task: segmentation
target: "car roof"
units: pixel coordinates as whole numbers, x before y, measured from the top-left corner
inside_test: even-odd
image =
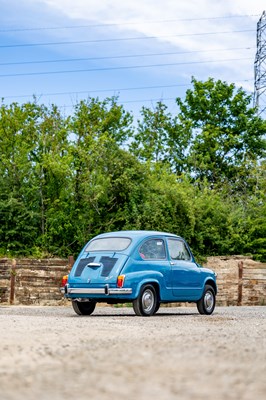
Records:
[[[129,247],[121,251],[117,251],[128,255],[133,251],[135,251],[135,246],[137,246],[146,238],[167,237],[180,238],[180,236],[173,234],[165,232],[149,230],[125,230],[123,231],[108,232],[101,234],[100,234],[91,239],[91,241],[99,239],[101,239],[109,237],[129,238],[131,239],[131,243]],[[84,248],[85,250],[90,240]]]
[[[134,238],[138,237],[139,238],[143,238],[149,236],[165,236],[170,237],[168,236],[176,237],[180,237],[180,236],[170,233],[158,231],[148,230],[123,230],[121,231],[108,232],[101,234],[98,235],[94,238],[109,237],[107,236],[118,237],[129,237]]]

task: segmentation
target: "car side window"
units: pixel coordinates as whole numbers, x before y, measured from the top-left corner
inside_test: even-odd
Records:
[[[141,258],[146,259],[153,259],[158,260],[165,259],[166,257],[165,245],[163,240],[159,239],[152,239],[145,241],[141,246],[139,250],[139,251]]]
[[[168,239],[168,245],[170,256],[172,260],[187,260],[187,261],[191,259],[191,256],[184,242],[180,240],[176,239]]]

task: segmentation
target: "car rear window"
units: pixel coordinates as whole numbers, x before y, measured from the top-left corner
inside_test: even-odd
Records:
[[[107,238],[101,238],[92,240],[88,245],[85,250],[86,252],[95,251],[120,251],[124,250],[130,246],[131,240],[130,238],[118,237],[109,237]]]

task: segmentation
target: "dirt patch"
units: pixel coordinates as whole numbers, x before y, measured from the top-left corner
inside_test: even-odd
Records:
[[[8,306],[0,308],[0,383],[2,400],[26,400],[88,399],[107,400],[116,398],[139,399],[193,399],[235,399],[239,400],[264,399],[266,390],[266,307],[218,307],[212,316],[200,316],[195,307],[161,308],[158,314],[151,318],[136,317],[131,308],[98,307],[91,317],[77,317],[71,307],[40,307]]]

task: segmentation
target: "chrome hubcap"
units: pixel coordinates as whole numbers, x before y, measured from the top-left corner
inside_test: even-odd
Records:
[[[214,297],[212,292],[211,291],[207,291],[205,294],[204,299],[204,304],[207,311],[209,311],[213,308],[214,302]]]
[[[149,289],[147,289],[143,294],[142,299],[142,303],[143,311],[148,312],[151,310],[154,304],[154,296],[153,292]]]

